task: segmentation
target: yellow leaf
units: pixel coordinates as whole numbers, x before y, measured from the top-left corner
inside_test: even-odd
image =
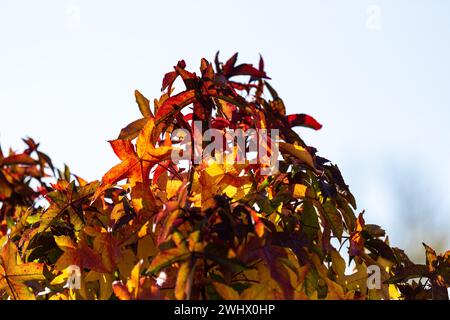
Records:
[[[140,281],[139,283],[140,278],[141,268],[143,261],[141,260],[134,266],[131,272],[131,276],[128,280],[127,283],[127,287],[129,291],[130,292],[134,292],[134,298],[136,299],[138,295],[139,291],[139,287]]]
[[[64,283],[66,283],[70,275],[72,274],[73,270],[71,267],[68,267],[64,269],[61,274],[54,278],[50,283],[52,285],[56,285]]]
[[[295,198],[304,198],[306,196],[307,186],[299,184],[295,184],[294,186],[294,190],[293,195]]]
[[[226,185],[222,191],[229,197],[236,200],[244,198],[250,191],[252,186],[252,183],[247,183],[243,185],[238,187],[237,187],[230,184]]]
[[[180,268],[178,272],[175,289],[175,298],[179,300],[187,299],[191,298],[189,296],[191,290],[192,280],[194,268],[192,261],[188,260],[183,263]]]
[[[330,254],[331,254],[332,263],[332,267],[336,275],[338,282],[341,282],[341,280],[344,280],[345,271],[346,269],[346,265],[345,261],[340,255],[337,250],[333,249]]]
[[[250,287],[246,289],[241,293],[240,298],[242,300],[265,300],[268,293],[268,288],[269,288],[268,284],[264,283],[258,283],[260,284],[255,284]]]
[[[119,274],[122,281],[126,281],[130,276],[135,263],[136,259],[135,255],[131,249],[127,249],[122,252],[122,255],[120,261],[119,259],[118,266]]]
[[[151,235],[148,235],[143,238],[138,240],[137,257],[139,260],[143,260],[143,264],[142,268],[146,268],[149,266],[149,262],[148,258],[156,255],[158,251],[157,247],[152,238]]]
[[[5,290],[10,298],[16,300],[35,300],[35,296],[26,283],[29,281],[37,280],[45,280],[45,276],[43,275],[44,267],[44,263],[35,263],[31,262],[27,263],[23,263],[17,248],[15,244],[9,239],[0,249],[0,292]]]
[[[286,143],[284,142],[279,142],[279,146],[280,150],[286,153],[288,153],[292,155],[306,164],[312,168],[315,168],[314,163],[312,157],[308,151],[304,148],[298,145]]]
[[[135,90],[135,92],[136,102],[137,102],[142,115],[145,117],[153,117],[153,115],[150,109],[150,105],[149,100],[145,97],[137,90]]]
[[[356,269],[357,271],[350,275],[346,275],[343,282],[348,290],[358,290],[361,292],[366,292],[367,288],[367,276],[368,278],[367,269],[366,265],[357,263],[356,265]]]
[[[168,180],[167,183],[166,187],[167,199],[170,199],[178,194],[179,190],[183,183],[182,181],[173,179],[175,180]]]
[[[51,300],[69,300],[69,298],[66,294],[62,293],[57,293],[53,295],[48,299]]]
[[[329,300],[346,300],[347,296],[345,295],[344,290],[340,285],[333,281],[329,279],[324,277],[323,279],[324,279],[327,285],[328,290],[326,299]]]
[[[141,238],[142,238],[149,234],[150,233],[149,226],[150,228],[150,224],[148,220],[140,229],[138,233],[138,237]]]
[[[390,284],[389,287],[389,293],[390,299],[395,300],[399,300],[401,296],[401,295],[396,286],[392,284]]]
[[[98,281],[99,285],[99,294],[97,294],[97,298],[101,300],[108,300],[111,296],[113,292],[112,286],[113,278],[111,274],[107,273],[101,273],[94,271],[90,271],[87,275],[85,279],[85,282],[93,282]]]
[[[225,300],[237,300],[239,299],[239,295],[237,291],[236,291],[231,287],[219,282],[214,281],[213,284],[218,294]]]

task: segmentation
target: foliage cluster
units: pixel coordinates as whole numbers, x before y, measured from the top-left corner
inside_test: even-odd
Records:
[[[313,117],[303,114],[287,115],[283,101],[269,83],[262,58],[257,68],[250,64],[237,64],[237,54],[224,63],[202,59],[199,74],[188,71],[182,60],[163,78],[162,95],[153,105],[137,90],[134,97],[143,116],[122,129],[117,139],[109,141],[120,162],[106,173],[100,181],[88,182],[70,172],[68,166],[59,171],[31,138],[25,139],[26,149],[22,152],[0,153],[0,299],[330,299],[448,299],[447,288],[450,284],[450,250],[440,256],[425,244],[426,264],[414,264],[403,251],[390,245],[384,230],[377,225],[364,223],[363,212],[355,215],[356,203],[337,166],[319,155],[314,147],[306,145],[293,128],[299,125],[317,130],[322,127]],[[212,157],[196,164],[192,161],[183,166],[173,162],[170,155],[174,148],[184,148],[171,134],[177,127],[191,131],[215,128],[225,133],[227,129],[279,129],[281,158],[278,173],[268,176],[261,173],[261,167],[249,163],[237,164],[232,161],[218,162]],[[380,267],[382,284],[378,289],[367,285],[367,268],[374,265]],[[79,290],[67,288],[73,264],[81,269],[81,286]],[[175,81],[183,82],[185,90],[175,94],[173,87]],[[201,128],[194,128],[194,121],[201,121]]]

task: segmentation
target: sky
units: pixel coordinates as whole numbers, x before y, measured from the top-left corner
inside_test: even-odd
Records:
[[[116,138],[121,128],[140,116],[134,97],[135,88],[151,99],[159,97],[162,77],[179,59],[185,59],[189,70],[197,70],[202,57],[212,60],[219,49],[223,60],[239,51],[239,61],[258,64],[259,54],[264,57],[267,72],[290,113],[309,113],[324,125],[323,130],[298,129],[302,138],[319,150],[319,154],[337,163],[358,202],[358,210],[366,209],[366,222],[382,225],[390,236],[391,245],[404,248],[415,260],[423,261],[422,240],[438,250],[450,249],[450,197],[450,148],[450,118],[450,2],[443,0],[407,0],[372,1],[358,0],[262,1],[210,1],[196,0],[170,1],[42,0],[38,1],[2,0],[0,4],[0,145],[20,150],[22,137],[29,136],[40,142],[42,150],[50,155],[60,167],[66,162],[73,172],[89,180],[99,179],[117,160],[107,141]]]

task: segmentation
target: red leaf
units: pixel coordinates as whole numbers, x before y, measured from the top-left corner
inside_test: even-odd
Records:
[[[164,91],[167,87],[171,86],[176,79],[178,75],[176,71],[172,71],[165,74],[163,79],[161,91]]]
[[[301,126],[311,128],[317,130],[321,129],[322,127],[323,126],[312,117],[308,115],[304,114],[293,114],[287,116],[287,121],[290,127]]]
[[[195,98],[195,90],[188,90],[190,91],[185,91],[178,94],[169,98],[159,107],[155,116],[155,120],[156,122],[160,121],[165,118],[169,117],[172,113],[174,114],[179,111],[184,107],[193,102]]]
[[[212,120],[212,128],[213,128],[221,130],[230,126],[230,122],[226,119],[221,117],[218,117]]]
[[[261,71],[253,67],[253,65],[249,64],[241,64],[233,69],[232,74],[231,76],[242,75],[248,75],[257,78],[261,78],[270,79],[266,74],[264,71]]]
[[[19,154],[11,155],[3,159],[0,164],[7,165],[19,164],[28,165],[32,165],[36,163],[36,161],[27,154],[26,153],[23,153]]]
[[[235,63],[236,63],[238,55],[238,53],[235,53],[224,65],[222,70],[224,75],[227,75],[231,73],[234,68]]]
[[[174,68],[175,68],[175,71],[173,71],[166,73],[163,79],[161,91],[164,91],[167,87],[169,88],[168,92],[170,92],[172,86],[179,74],[178,70],[177,72],[177,67],[183,69],[186,67],[186,64],[184,60],[180,60]]]

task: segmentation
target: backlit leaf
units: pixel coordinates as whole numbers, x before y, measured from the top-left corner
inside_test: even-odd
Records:
[[[16,300],[34,300],[35,296],[26,283],[30,281],[45,280],[43,273],[44,268],[44,264],[31,262],[27,263],[23,263],[16,246],[12,241],[8,241],[0,248],[0,292],[5,291],[10,298]]]

